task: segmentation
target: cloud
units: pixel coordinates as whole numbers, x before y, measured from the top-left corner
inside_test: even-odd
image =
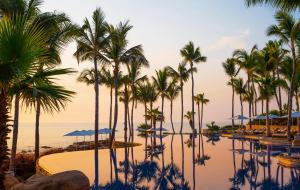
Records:
[[[229,49],[245,48],[246,46],[246,38],[249,36],[250,32],[249,30],[243,30],[245,31],[238,32],[238,33],[234,35],[224,36],[221,37],[209,46],[204,48],[205,51],[213,51],[225,49],[231,48]]]

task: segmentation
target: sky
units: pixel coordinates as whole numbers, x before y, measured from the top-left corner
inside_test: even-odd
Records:
[[[204,108],[204,122],[214,121],[225,123],[231,115],[231,88],[226,85],[228,80],[222,68],[222,62],[231,57],[234,50],[240,48],[248,50],[256,43],[260,49],[271,38],[266,35],[266,28],[270,25],[275,23],[274,16],[275,10],[269,7],[246,7],[244,0],[150,0],[45,0],[41,7],[42,11],[56,11],[65,13],[76,23],[81,25],[84,18],[90,18],[94,10],[99,7],[105,12],[107,22],[115,25],[121,21],[129,20],[133,28],[128,34],[129,46],[142,44],[147,58],[150,64],[150,68],[145,68],[142,73],[151,78],[155,71],[169,65],[175,68],[182,59],[179,52],[182,47],[190,41],[200,48],[203,55],[207,56],[207,62],[196,65],[198,72],[195,76],[195,93],[203,92],[210,101]],[[94,92],[93,87],[75,81],[82,69],[92,67],[92,63],[86,62],[78,64],[73,55],[77,45],[73,42],[62,52],[62,67],[74,68],[78,73],[60,78],[58,83],[77,93],[64,111],[51,115],[44,113],[41,118],[41,122],[94,122]],[[109,91],[104,87],[100,87],[100,122],[104,123],[108,122],[109,106]],[[184,88],[184,111],[191,110],[191,81],[188,81]],[[34,122],[34,114],[24,108],[20,120],[26,122]],[[174,104],[174,121],[178,123],[180,116],[180,98],[177,98]],[[135,122],[143,121],[143,106],[139,105],[135,113]],[[165,102],[166,122],[169,122],[169,101]],[[120,103],[119,120],[122,124],[123,106]],[[239,114],[239,103],[236,102],[235,108]],[[160,106],[160,101],[157,101],[156,106]]]

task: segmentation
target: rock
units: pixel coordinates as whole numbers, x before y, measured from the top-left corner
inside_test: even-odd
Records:
[[[83,172],[73,170],[55,174],[51,176],[43,176],[38,174],[31,177],[24,183],[21,183],[17,185],[13,186],[14,187],[9,190],[63,190],[89,190],[90,186],[88,178],[82,173]]]
[[[7,189],[7,190],[12,188],[14,186],[20,183],[20,182],[17,178],[12,175],[8,175],[10,174],[6,175],[5,174],[5,178],[3,182],[5,189]]]

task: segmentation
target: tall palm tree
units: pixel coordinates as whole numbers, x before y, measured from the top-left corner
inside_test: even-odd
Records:
[[[179,63],[179,64],[176,70],[171,67],[167,67],[168,69],[169,75],[173,77],[173,79],[179,81],[180,85],[181,101],[181,118],[180,133],[182,133],[183,125],[184,110],[183,103],[183,90],[184,82],[188,82],[187,81],[189,78],[189,74],[190,76],[191,69],[187,69],[186,67],[186,63]]]
[[[291,131],[292,120],[291,116],[292,112],[293,100],[293,96],[295,89],[295,78],[296,70],[298,62],[297,56],[297,42],[299,38],[300,34],[300,20],[295,20],[295,19],[292,15],[282,11],[280,11],[276,13],[275,18],[278,24],[276,25],[272,25],[268,28],[267,33],[270,36],[276,36],[282,40],[282,42],[288,46],[290,50],[292,59],[292,71],[290,89],[288,95],[288,107],[289,105],[288,114],[288,120],[287,124],[288,130],[288,139],[290,139],[291,134],[290,129]]]
[[[249,118],[251,118],[252,114],[251,115],[252,110],[252,106],[254,106],[254,101],[253,99],[255,91],[253,80],[253,74],[258,61],[257,56],[258,58],[258,49],[256,45],[254,45],[249,52],[243,49],[239,49],[234,51],[233,55],[239,65],[241,69],[244,69],[247,75],[247,87],[248,95],[250,95],[248,100],[249,104],[249,111],[248,109],[249,114]],[[251,119],[249,119],[250,130],[252,127]]]
[[[153,77],[153,80],[156,87],[158,93],[161,97],[161,111],[163,116],[164,114],[164,98],[166,97],[168,85],[168,73],[166,68],[163,69],[158,71],[156,71],[156,77]],[[160,136],[162,133],[162,126],[163,120],[161,120],[160,123]]]
[[[209,101],[210,100],[204,97],[204,93],[199,93],[201,94],[197,94],[195,97],[195,102],[197,105],[198,109],[198,113],[199,129],[199,134],[201,133],[202,129],[203,119],[204,107],[205,103],[206,105]],[[201,118],[200,115],[200,102],[201,104]]]
[[[123,87],[124,85],[124,90],[119,92],[120,96],[120,98],[119,98],[121,102],[124,102],[124,141],[127,142],[127,137],[128,121],[129,103],[129,93],[128,88],[130,84],[130,80],[128,75],[124,75],[124,76],[119,75],[120,79],[119,78],[120,84],[120,88],[122,84]]]
[[[229,82],[227,84],[231,86],[232,88],[232,110],[231,114],[232,118],[234,117],[234,94],[235,94],[233,81],[234,81],[235,78],[238,73],[237,69],[236,68],[236,62],[234,58],[230,58],[225,61],[227,62],[223,62],[222,65],[225,71],[225,72],[230,78]],[[234,126],[234,120],[233,118],[232,121],[232,126]]]
[[[192,112],[193,114],[195,112],[194,107],[194,75],[193,77],[194,69],[194,64],[202,62],[206,62],[207,58],[201,54],[200,49],[199,47],[195,47],[193,43],[194,42],[189,42],[188,44],[183,47],[184,48],[180,50],[181,56],[183,57],[184,61],[190,64],[191,71],[192,87]],[[192,129],[195,130],[195,121],[194,114],[192,116]]]
[[[121,64],[128,64],[132,62],[138,62],[143,65],[148,65],[148,62],[144,55],[142,46],[140,45],[134,46],[128,49],[128,44],[127,35],[132,27],[127,20],[125,23],[119,23],[116,27],[111,25],[108,26],[107,29],[109,33],[109,42],[107,47],[105,51],[105,56],[109,59],[112,66],[113,66],[114,84],[115,91],[114,96],[115,94],[114,105],[115,105],[114,110],[114,119],[112,133],[110,143],[110,148],[114,140],[118,117],[118,77]]]
[[[275,75],[274,78],[275,76],[277,80],[281,80],[281,76],[280,69],[281,68],[284,61],[284,57],[288,54],[288,50],[284,49],[282,46],[282,41],[278,41],[274,40],[275,41],[269,41],[266,45],[266,47],[262,50],[267,56],[264,57],[269,57],[267,61],[267,64],[270,65],[273,70],[273,75]],[[279,109],[281,115],[282,115],[283,107],[282,99],[281,86],[277,86],[277,91],[275,95]]]
[[[240,102],[241,112],[241,116],[244,116],[243,111],[243,96],[245,95],[246,91],[246,85],[248,84],[244,84],[244,82],[242,78],[237,78],[239,79],[234,79],[233,83],[234,85],[235,92],[239,95]],[[241,120],[241,127],[243,127],[243,120]]]
[[[95,84],[94,82],[95,90],[95,146],[94,150],[95,156],[95,179],[94,183],[96,189],[98,189],[99,180],[98,171],[98,141],[99,119],[99,86],[98,63],[101,62],[105,62],[107,61],[103,54],[104,49],[107,44],[107,34],[105,18],[104,14],[100,8],[98,8],[93,12],[92,21],[92,26],[90,21],[85,17],[84,23],[79,32],[79,35],[77,39],[77,49],[74,54],[78,61],[78,63],[88,60],[92,60],[94,65],[95,75]]]
[[[39,1],[32,0],[30,1],[19,1],[1,2],[0,9],[2,16],[1,24],[2,24],[2,35],[2,45],[6,46],[4,50],[1,50],[2,62],[1,70],[2,80],[5,79],[2,83],[1,87],[3,90],[1,95],[7,96],[7,90],[11,87],[9,85],[18,84],[23,80],[25,76],[30,76],[35,69],[36,71],[38,63],[42,60],[47,61],[51,60],[47,42],[49,34],[53,31],[47,27],[52,23],[54,23],[58,15],[51,13],[40,13],[38,6],[41,5]],[[11,155],[10,170],[14,172],[15,166],[15,159],[17,146],[18,132],[19,102],[20,92],[15,91],[15,109],[12,144]],[[17,66],[19,61],[24,62],[24,63]],[[10,60],[10,65],[6,65],[9,58]],[[11,77],[6,76],[11,74]]]
[[[173,102],[175,98],[179,95],[180,88],[181,87],[177,85],[177,81],[175,80],[173,80],[169,85],[166,92],[166,97],[170,102],[170,119],[173,132],[174,133],[175,133],[173,121]]]
[[[131,135],[132,135],[131,139],[133,142],[134,138],[134,126],[133,121],[134,117],[134,105],[138,103],[136,103],[137,99],[137,88],[141,82],[145,81],[147,78],[147,76],[145,75],[141,76],[141,69],[143,65],[144,67],[143,63],[138,62],[134,61],[127,64],[128,78],[129,76],[130,83],[130,87],[132,96],[131,115],[131,120],[130,118],[131,124],[130,128],[131,130]]]
[[[245,1],[248,7],[249,6],[261,4],[267,4],[277,8],[281,10],[290,11],[298,9],[298,11],[300,7],[300,3],[299,1],[283,0],[245,0]]]

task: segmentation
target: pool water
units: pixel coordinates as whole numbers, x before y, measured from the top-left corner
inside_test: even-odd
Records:
[[[278,152],[270,147],[266,149],[253,142],[228,139],[223,137],[218,138],[207,137],[200,135],[194,137],[190,135],[169,135],[162,138],[156,138],[156,142],[152,139],[139,136],[135,137],[135,142],[141,143],[141,146],[99,151],[99,178],[101,189],[194,189],[212,190],[235,189],[300,189],[300,170],[281,167],[277,164],[277,160],[275,156]],[[78,151],[76,152],[61,153],[46,156],[41,158],[39,164],[52,174],[68,170],[79,170],[86,174],[93,185],[94,177],[94,159],[93,151]],[[156,144],[155,148],[146,147],[146,145]]]

